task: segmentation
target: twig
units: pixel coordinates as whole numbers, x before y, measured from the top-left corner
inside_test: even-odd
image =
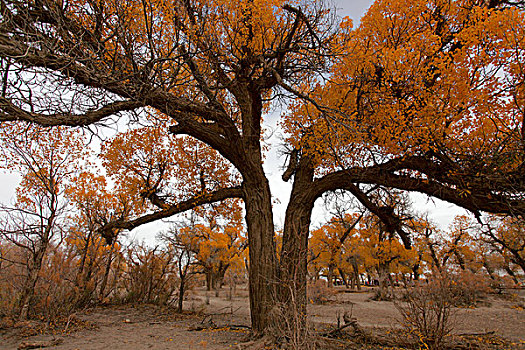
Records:
[[[358,324],[356,319],[353,319],[348,322],[347,322],[343,325],[329,332],[321,334],[321,336],[328,337],[334,337],[336,336],[344,329],[351,326],[357,334],[363,335],[365,334],[362,328]]]
[[[466,333],[458,334],[458,336],[480,336],[491,335],[495,334],[495,331],[486,331],[488,332],[476,333]]]

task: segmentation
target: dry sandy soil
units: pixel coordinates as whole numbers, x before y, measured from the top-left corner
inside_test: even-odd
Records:
[[[48,333],[33,335],[29,334],[39,332],[38,326],[30,323],[18,327],[5,329],[0,328],[0,349],[5,350],[17,349],[22,343],[57,340],[60,344],[47,348],[64,350],[83,349],[108,349],[112,350],[129,349],[230,349],[242,348],[238,345],[248,340],[248,330],[242,326],[249,326],[249,309],[246,289],[239,288],[234,295],[233,300],[228,300],[228,289],[221,290],[218,297],[214,293],[201,290],[194,290],[185,303],[185,309],[192,312],[180,315],[169,309],[150,306],[117,306],[99,307],[79,312],[72,317],[65,333],[56,330],[56,336]],[[478,333],[493,332],[511,342],[510,348],[525,349],[525,292],[521,291],[512,298],[505,299],[490,297],[486,306],[469,309],[456,309],[455,333]],[[399,327],[400,316],[392,302],[369,301],[372,294],[369,290],[359,293],[349,293],[342,287],[330,303],[322,305],[308,305],[310,318],[315,328],[337,323],[336,316],[350,311],[364,329],[382,329],[386,331]]]

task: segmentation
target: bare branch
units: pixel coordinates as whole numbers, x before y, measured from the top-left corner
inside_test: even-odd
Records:
[[[126,220],[113,221],[103,226],[100,230],[102,236],[106,238],[107,242],[111,243],[114,238],[114,231],[120,229],[131,230],[142,225],[159,220],[170,217],[205,204],[208,204],[224,200],[230,198],[243,198],[243,192],[241,187],[233,187],[231,188],[224,188],[210,193],[200,194],[192,198],[182,202],[168,206],[163,210],[148,214],[135,219],[124,221]]]
[[[99,122],[106,118],[119,112],[133,110],[144,106],[144,103],[136,101],[120,101],[108,104],[97,110],[93,110],[89,111],[84,114],[69,114],[65,113],[49,114],[44,114],[29,112],[18,107],[9,100],[0,96],[0,109],[5,113],[0,113],[0,121],[25,121],[35,123],[44,126],[55,126],[59,125],[76,126],[85,126]]]

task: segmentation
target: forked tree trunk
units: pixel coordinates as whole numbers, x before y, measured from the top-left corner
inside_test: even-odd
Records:
[[[355,280],[355,284],[357,288],[357,290],[361,291],[361,285],[359,273],[359,268],[357,263],[357,259],[358,258],[354,257],[352,259],[352,271],[353,269],[352,279]],[[352,288],[353,290],[353,285]]]

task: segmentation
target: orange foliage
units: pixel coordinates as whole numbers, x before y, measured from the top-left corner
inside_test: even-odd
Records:
[[[242,218],[242,210],[239,201],[231,200],[223,203],[219,206],[210,209],[200,208],[193,213],[204,219],[202,223],[192,223],[187,226],[183,226],[177,230],[177,242],[192,252],[193,252],[198,265],[202,267],[203,271],[208,277],[213,279],[213,284],[217,282],[221,283],[227,269],[234,269],[238,271],[244,270],[245,249],[247,244]]]
[[[491,170],[509,171],[521,164],[521,136],[520,129],[524,96],[522,80],[525,64],[525,14],[516,8],[492,9],[472,1],[383,0],[375,2],[363,18],[359,27],[350,33],[345,55],[333,65],[331,82],[314,93],[320,104],[331,108],[330,113],[321,113],[311,105],[297,104],[288,115],[282,125],[290,136],[288,140],[297,148],[306,150],[314,156],[321,172],[352,166],[366,166],[390,157],[414,155],[432,151],[445,153],[458,162],[471,161],[472,154],[491,166]]]

